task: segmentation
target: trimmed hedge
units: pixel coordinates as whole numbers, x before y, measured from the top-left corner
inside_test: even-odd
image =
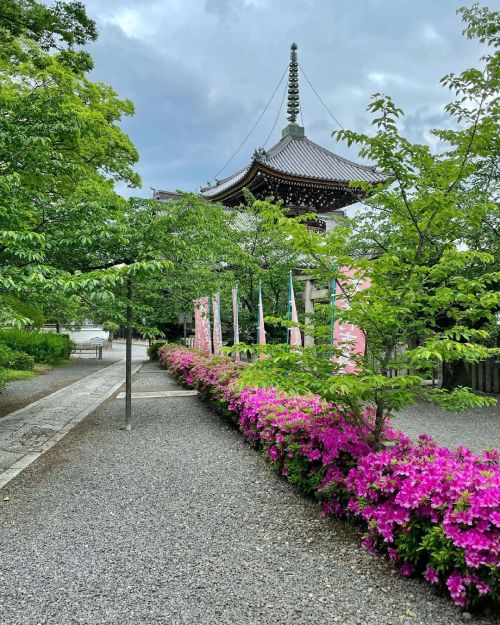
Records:
[[[330,405],[316,396],[299,397],[286,395],[273,388],[239,390],[236,384],[242,365],[224,357],[208,358],[178,345],[167,345],[160,350],[159,359],[182,382],[199,390],[201,396],[222,414],[239,426],[247,440],[264,453],[279,474],[319,500],[322,505],[322,513],[345,517],[366,529],[363,546],[374,552],[386,554],[406,576],[418,575],[447,592],[455,604],[500,607],[500,454],[495,449],[476,454],[463,447],[453,451],[437,445],[425,435],[416,444],[401,433],[386,429],[385,437],[396,441],[393,448],[375,451],[371,434],[372,414],[368,409],[361,420],[354,420],[342,407]]]
[[[13,350],[4,344],[0,343],[0,367],[13,369],[29,371],[33,370],[35,362],[33,356],[21,351]]]
[[[12,350],[21,351],[32,356],[35,362],[49,364],[53,364],[69,358],[72,348],[72,344],[68,336],[51,333],[21,330],[11,329],[13,330],[0,330],[0,342],[6,345]]]

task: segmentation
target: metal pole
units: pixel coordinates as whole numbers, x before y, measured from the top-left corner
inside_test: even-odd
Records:
[[[184,321],[183,326],[184,344],[185,345],[187,345],[187,325],[186,321]]]
[[[336,288],[336,280],[337,279],[333,278],[331,288],[331,297],[330,308],[331,306],[330,315],[330,345],[332,348],[332,352],[330,352],[330,359],[333,355],[334,335],[335,324],[335,320]],[[332,267],[333,271],[337,271],[337,264],[335,260]]]
[[[125,392],[126,396],[125,401],[125,430],[129,431],[132,429],[131,422],[131,388],[132,366],[132,309],[131,305],[132,293],[132,286],[131,279],[127,278],[127,297],[126,322],[126,385]]]
[[[292,277],[292,271],[290,271],[289,280],[288,297],[287,320],[289,324],[291,321],[291,299]],[[290,344],[291,328],[288,324],[287,329],[286,336],[287,342],[287,346],[291,345]]]
[[[257,310],[258,314],[257,323],[257,345],[260,344],[260,327],[261,307],[261,297],[262,299],[261,292],[261,281],[259,281],[258,307]]]

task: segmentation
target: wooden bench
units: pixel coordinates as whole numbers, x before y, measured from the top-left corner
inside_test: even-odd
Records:
[[[102,355],[104,340],[98,337],[92,339],[87,343],[75,344],[72,353],[94,352],[97,359],[102,360]]]

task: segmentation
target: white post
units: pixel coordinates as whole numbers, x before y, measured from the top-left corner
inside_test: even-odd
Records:
[[[313,285],[313,281],[308,277],[306,280],[304,296],[305,304],[305,325],[312,328],[312,323],[310,315],[314,314],[314,301],[312,298]],[[314,345],[314,337],[306,331],[304,335],[304,347],[309,347]]]

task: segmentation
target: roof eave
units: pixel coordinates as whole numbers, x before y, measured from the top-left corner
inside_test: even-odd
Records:
[[[317,187],[337,188],[340,190],[350,188],[358,188],[349,186],[349,181],[336,181],[332,180],[293,175],[267,166],[262,161],[253,160],[244,177],[232,186],[229,187],[219,193],[209,196],[203,196],[212,201],[221,201],[233,195],[246,187],[259,171],[276,177],[288,182],[304,184]],[[374,187],[388,181],[386,180],[381,180],[372,182],[366,181]]]

